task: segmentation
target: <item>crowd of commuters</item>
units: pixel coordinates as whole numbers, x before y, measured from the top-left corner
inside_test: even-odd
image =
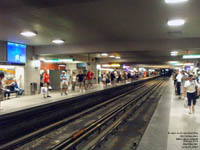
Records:
[[[76,74],[75,72],[72,72],[72,74],[70,74],[70,70],[66,71],[63,70],[60,76],[60,89],[61,97],[63,94],[68,95],[70,86],[71,88],[71,90],[74,91],[76,90],[76,85],[78,85],[80,90],[80,92],[84,92],[88,89],[93,88],[93,84],[92,82],[94,77],[94,73],[91,71],[89,69],[85,75],[81,70]],[[51,87],[50,83],[50,79],[49,75],[46,70],[45,70],[43,74],[42,73],[41,82],[42,80],[41,88],[41,93],[42,93],[44,98],[51,97],[49,94],[49,87]]]
[[[185,71],[176,71],[175,73],[174,71],[173,78],[174,82],[175,92],[179,99],[184,99],[187,103],[189,110],[189,114],[191,114],[195,112],[194,106],[196,105],[196,102],[199,96],[200,92],[200,72],[198,72],[198,75],[196,75],[193,73],[189,73]],[[183,92],[183,97],[182,95]]]
[[[111,72],[105,72],[101,75],[101,79],[103,83],[103,84],[106,88],[109,85],[115,86],[118,83],[125,83],[132,82],[134,80],[138,80],[140,78],[149,77],[150,75],[150,73],[148,72],[144,72],[128,71],[121,71],[123,72],[117,71],[113,71]],[[155,75],[155,72],[151,72],[151,75]]]

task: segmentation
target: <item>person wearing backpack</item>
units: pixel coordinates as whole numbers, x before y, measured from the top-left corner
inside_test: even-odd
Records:
[[[193,113],[192,112],[194,113],[195,111],[194,107],[196,104],[196,96],[197,84],[196,80],[193,80],[193,75],[190,74],[188,79],[185,83],[184,88],[184,97],[187,97],[189,110],[189,114]]]

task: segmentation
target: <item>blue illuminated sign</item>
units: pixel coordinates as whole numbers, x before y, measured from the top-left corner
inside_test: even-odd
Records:
[[[26,45],[20,44],[15,43],[7,42],[7,59],[8,63],[14,63],[21,64],[25,64],[26,60]]]

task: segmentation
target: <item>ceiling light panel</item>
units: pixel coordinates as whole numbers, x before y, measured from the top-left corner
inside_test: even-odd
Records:
[[[63,44],[64,42],[64,40],[57,39],[52,41],[52,42],[56,44]]]
[[[37,33],[30,31],[26,31],[19,33],[23,36],[28,37],[33,37],[37,35]]]
[[[166,3],[173,4],[186,2],[189,0],[165,0]]]
[[[108,56],[108,54],[107,53],[103,53],[100,55],[104,56]]]
[[[185,20],[183,19],[177,19],[173,20],[169,20],[167,24],[169,25],[167,26],[176,26],[174,27],[178,26],[181,26],[185,24]]]
[[[115,56],[113,55],[108,56],[111,58],[115,58]]]

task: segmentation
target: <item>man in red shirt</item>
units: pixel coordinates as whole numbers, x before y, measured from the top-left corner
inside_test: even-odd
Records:
[[[89,69],[87,73],[88,84],[88,88],[92,88],[93,84],[92,85],[93,75],[94,77],[93,71],[92,73]]]
[[[43,83],[45,87],[46,84],[47,88],[47,97],[51,97],[49,94],[48,90],[50,85],[50,78],[48,72],[47,74],[47,70],[44,70],[43,79]]]

